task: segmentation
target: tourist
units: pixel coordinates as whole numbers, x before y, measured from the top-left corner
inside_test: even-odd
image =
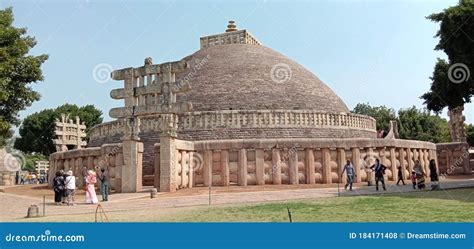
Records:
[[[21,185],[25,184],[25,179],[23,173],[20,177],[20,183]]]
[[[85,191],[87,191],[87,187],[86,180],[88,176],[88,172],[89,172],[86,166],[83,166],[83,168],[81,172],[82,178],[83,176],[82,186]]]
[[[411,175],[411,180],[413,185],[413,189],[416,189],[416,183],[417,185],[416,178],[416,173],[413,169]]]
[[[66,198],[67,204],[71,206],[74,205],[75,205],[75,191],[76,187],[75,178],[73,175],[73,173],[70,169],[67,173],[68,176],[65,179]]]
[[[382,183],[383,190],[385,191],[386,189],[384,181],[384,177],[385,171],[387,167],[384,165],[380,163],[379,159],[376,159],[376,163],[369,168],[373,170],[371,171],[375,171],[375,177],[376,187],[376,191],[380,190],[379,189],[378,185],[379,181]]]
[[[31,183],[34,184],[36,183],[36,174],[32,173],[34,174],[31,174]]]
[[[425,177],[426,175],[421,164],[419,160],[416,160],[415,163],[414,170],[416,174],[416,177],[418,189],[425,189]]]
[[[429,162],[430,175],[430,179],[432,184],[431,183],[431,188],[432,190],[439,189],[439,180],[437,171],[436,167],[436,163],[434,159],[431,159]]]
[[[398,180],[396,185],[399,185],[400,181],[404,184],[402,185],[406,185],[403,178],[402,172],[402,168],[400,165],[398,168]]]
[[[97,181],[96,174],[94,171],[90,170],[89,169],[86,179],[86,203],[91,204],[99,203],[98,202],[97,196],[95,190],[95,185],[94,185]]]
[[[62,204],[67,204],[67,190],[65,186],[63,193],[62,200]],[[60,170],[61,174],[62,173],[64,180],[64,184],[66,187],[66,178],[69,177],[69,176],[68,172],[63,171],[65,170]]]
[[[65,188],[65,181],[63,175],[60,171],[57,171],[56,174],[55,178],[53,180],[53,188],[55,195],[55,201],[56,205],[61,205],[63,195]]]
[[[109,189],[109,178],[108,171],[105,171],[107,170],[103,168],[100,170],[99,177],[100,182],[101,180],[101,185],[100,189],[102,197],[102,201],[108,201]]]
[[[347,178],[347,182],[344,188],[345,188],[346,191],[348,186],[349,186],[349,190],[352,191],[352,186],[354,177],[356,177],[355,170],[350,160],[347,160],[346,165],[345,165],[341,174],[341,179],[343,175],[345,171],[346,172]]]

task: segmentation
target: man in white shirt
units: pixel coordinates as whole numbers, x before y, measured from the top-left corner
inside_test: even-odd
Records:
[[[70,169],[67,173],[68,176],[67,176],[65,180],[65,184],[67,196],[67,201],[68,205],[75,205],[75,187],[76,189],[75,176],[74,178],[73,173]]]

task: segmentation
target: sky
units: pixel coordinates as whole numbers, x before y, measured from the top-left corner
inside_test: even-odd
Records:
[[[457,0],[435,1],[223,1],[105,1],[88,0],[68,1],[10,1],[0,0],[0,8],[13,6],[16,27],[27,27],[28,35],[36,37],[37,45],[29,52],[34,55],[49,54],[49,59],[42,65],[45,80],[32,86],[42,95],[41,99],[20,114],[20,118],[47,108],[54,108],[65,103],[81,105],[92,104],[104,112],[104,121],[112,120],[108,115],[109,109],[123,105],[122,101],[110,99],[110,89],[123,87],[123,83],[107,79],[108,72],[117,69],[142,66],[144,58],[152,56],[154,64],[178,60],[199,50],[199,37],[221,33],[225,30],[228,20],[235,20],[238,28],[248,30],[265,45],[298,62],[316,75],[338,94],[351,110],[359,103],[367,102],[373,105],[383,105],[396,109],[423,106],[420,96],[429,89],[431,76],[437,57],[446,58],[445,53],[433,50],[439,39],[434,37],[440,25],[429,21],[425,17],[457,3]],[[467,104],[464,109],[467,122],[474,123],[474,104]]]

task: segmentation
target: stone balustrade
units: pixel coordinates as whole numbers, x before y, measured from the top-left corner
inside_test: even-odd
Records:
[[[420,161],[427,175],[429,175],[428,163],[431,158],[436,159],[436,147],[433,143],[398,139],[255,139],[243,139],[241,140],[222,140],[200,141],[194,142],[192,147],[185,149],[177,149],[177,153],[180,167],[176,172],[185,172],[187,176],[183,183],[183,177],[175,177],[179,188],[198,186],[222,186],[237,185],[244,186],[248,185],[283,184],[292,184],[345,183],[345,177],[340,177],[342,167],[348,159],[352,160],[356,170],[357,176],[354,182],[366,182],[374,179],[373,173],[367,168],[374,164],[376,157],[387,167],[385,177],[389,180],[397,180],[397,168],[401,165],[403,178],[408,180],[416,160]],[[156,164],[159,160],[159,155],[155,154],[155,170],[160,168]],[[156,181],[154,186],[159,187]],[[157,143],[154,148],[159,148]]]
[[[249,129],[256,128],[276,129],[281,128],[320,128],[343,129],[353,129],[366,131],[376,133],[376,120],[367,116],[349,113],[332,113],[297,110],[225,110],[222,111],[193,112],[179,116],[179,132],[207,129],[238,129],[245,128]],[[94,126],[91,130],[90,139],[92,143],[100,138],[122,134],[127,124],[124,120],[118,120]],[[160,132],[161,116],[141,117],[140,131],[144,132]]]

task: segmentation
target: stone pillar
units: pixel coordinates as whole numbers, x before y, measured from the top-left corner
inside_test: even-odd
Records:
[[[372,186],[375,182],[375,173],[369,168],[367,170],[366,168],[367,176],[367,181],[369,186]],[[367,151],[368,156],[369,154],[369,158],[374,156],[373,148],[368,148]],[[372,161],[366,166],[370,167],[372,166],[371,163],[372,165],[375,161],[376,160]],[[380,163],[382,163],[382,162],[379,158]]]
[[[142,187],[142,162],[143,144],[138,140],[132,139],[128,139],[123,141],[123,150],[124,164],[122,167],[122,171],[121,192],[126,193],[132,193],[141,191]]]
[[[355,171],[356,177],[354,178],[354,182],[357,183],[361,182],[360,166],[360,149],[358,148],[352,148],[352,161],[354,168],[355,166]]]
[[[412,153],[411,148],[408,148],[407,151],[407,158],[409,174],[413,171],[414,163],[415,159],[411,157],[413,157],[413,151]]]
[[[406,166],[404,160],[405,156],[405,152],[404,148],[399,148],[399,159],[400,165],[402,169],[402,175],[403,179],[407,180],[406,179],[408,178],[405,171],[406,171]],[[409,174],[411,173],[410,171]]]
[[[238,185],[241,186],[247,186],[247,158],[246,149],[241,149],[239,150],[238,165],[238,172],[239,170],[238,179]]]
[[[289,160],[289,184],[297,184],[299,183],[298,170],[298,157],[296,147],[293,152],[287,152],[290,153]]]
[[[191,151],[190,153],[189,151],[189,181],[188,188],[192,188],[195,185],[194,180],[194,171],[195,167],[194,162],[194,155],[195,153]]]
[[[264,153],[263,149],[257,149],[255,150],[256,162],[256,173],[255,171],[256,179],[256,185],[265,185],[264,173]]]
[[[315,167],[314,154],[312,149],[306,149],[305,151],[306,155],[305,157],[306,161],[305,165],[306,171],[306,183],[309,184],[315,184]]]
[[[346,156],[345,149],[343,148],[338,148],[337,151],[337,156],[338,170],[337,172],[339,180],[337,181],[340,183],[346,184],[347,182],[347,181],[346,177],[341,177],[341,175],[343,168],[346,163]]]
[[[203,162],[204,160],[202,173],[203,177],[203,181],[205,187],[206,186],[207,187],[211,185],[212,187],[212,168],[213,160],[212,153],[214,153],[210,150],[205,150],[207,151],[204,151],[203,160]]]
[[[122,170],[124,162],[123,161],[123,144],[122,147],[122,152],[117,153],[115,156],[116,178],[115,183],[116,181],[115,187],[115,191],[119,193],[122,192]]]
[[[221,171],[222,185],[225,186],[229,186],[230,184],[229,162],[229,155],[228,150],[222,150],[221,153]]]
[[[272,149],[272,184],[275,185],[280,185],[281,183],[281,161],[280,150],[278,149]]]
[[[175,138],[171,136],[161,136],[160,139],[160,192],[172,192],[176,191],[177,187],[176,177],[177,165],[176,150],[177,150]]]
[[[322,179],[323,183],[331,184],[332,182],[331,172],[330,163],[330,150],[327,148],[323,148],[321,149],[322,157]]]
[[[154,167],[154,186],[156,189],[160,189],[160,154],[159,149],[157,150],[155,150]]]
[[[183,150],[182,152],[181,150],[181,188],[185,188],[188,186],[188,182],[186,181],[189,181],[188,176],[189,169],[189,165],[186,161],[187,152]]]
[[[396,155],[395,148],[391,147],[393,148],[390,148],[390,158],[392,173],[392,179],[393,181],[398,180],[397,177],[398,177],[396,159]],[[403,169],[402,170],[403,172]]]

